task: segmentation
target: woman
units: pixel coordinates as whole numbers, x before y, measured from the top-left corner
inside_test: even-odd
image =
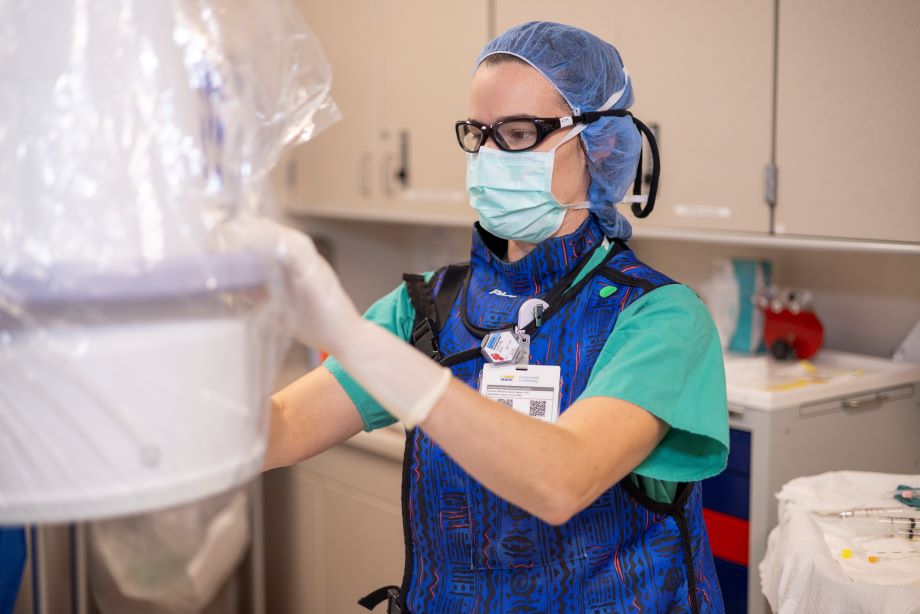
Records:
[[[615,207],[635,178],[641,142],[637,124],[625,111],[633,102],[632,86],[615,48],[586,32],[558,24],[534,22],[515,27],[490,42],[480,56],[472,83],[469,120],[457,122],[458,141],[468,153],[468,191],[480,219],[473,232],[470,264],[409,281],[376,303],[362,319],[308,239],[292,231],[285,234],[286,261],[301,318],[299,340],[329,351],[334,358],[274,396],[267,468],[298,462],[352,436],[402,419],[408,430],[403,490],[407,565],[394,612],[522,612],[721,611],[723,607],[701,514],[699,480],[719,473],[727,460],[728,425],[720,343],[706,308],[692,291],[642,264],[624,244],[632,229]]]

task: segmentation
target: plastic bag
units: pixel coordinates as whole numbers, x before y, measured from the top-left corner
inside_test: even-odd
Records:
[[[197,613],[208,607],[244,556],[250,539],[250,524],[247,495],[243,490],[172,508],[132,517],[92,522],[89,531],[89,550],[93,595],[102,614],[129,612],[140,614],[158,614],[164,612]]]
[[[228,248],[220,239],[221,227],[276,213],[266,178],[284,147],[309,139],[339,117],[330,95],[330,69],[316,41],[290,2],[253,0],[86,0],[72,3],[0,0],[0,524],[96,518],[168,506],[229,489],[258,473],[264,449],[266,401],[287,342],[283,280],[272,255]]]
[[[716,259],[713,263],[713,274],[701,285],[700,290],[712,316],[719,335],[723,352],[727,349],[736,329],[738,317],[739,290],[738,285],[731,262],[726,259]]]
[[[713,263],[713,274],[701,285],[700,289],[717,327],[723,350],[746,353],[760,353],[764,351],[762,340],[764,331],[764,320],[762,312],[754,306],[754,297],[771,283],[772,266],[769,261],[734,258],[730,260],[717,258]]]

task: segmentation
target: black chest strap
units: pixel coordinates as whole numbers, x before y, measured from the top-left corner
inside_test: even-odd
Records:
[[[450,265],[437,271],[428,284],[421,274],[404,274],[403,278],[407,285],[408,294],[415,311],[415,316],[410,341],[416,348],[443,366],[450,367],[475,358],[481,354],[480,348],[476,347],[444,357],[440,350],[439,333],[450,316],[451,308],[460,294],[465,293],[469,275],[470,263]],[[604,259],[593,270],[576,284],[570,285],[591,260],[594,250],[587,254],[577,266],[560,280],[548,293],[546,297],[550,304],[543,317],[544,322],[561,309],[563,305],[576,296],[595,274],[608,268],[607,265],[616,255],[629,248],[622,240],[614,239]],[[465,297],[461,302],[461,317],[466,327],[475,335],[484,336],[488,331],[471,326],[466,315],[466,302]],[[437,298],[433,296],[432,290],[443,271],[443,275]],[[527,334],[534,334],[536,326],[535,320],[524,329]],[[645,290],[645,282],[632,281],[631,285],[642,285]],[[621,283],[631,278],[624,276],[616,279]],[[599,243],[594,249],[600,248]]]

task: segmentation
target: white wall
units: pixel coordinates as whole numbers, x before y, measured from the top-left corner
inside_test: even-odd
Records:
[[[632,242],[633,249],[649,264],[691,286],[696,286],[709,275],[712,259],[719,257],[746,257],[767,258],[773,262],[774,280],[777,285],[808,289],[814,293],[815,310],[825,327],[825,348],[889,357],[920,318],[920,255],[888,255],[781,249],[756,249],[673,241],[645,239]]]
[[[920,318],[920,255],[888,255],[782,249],[748,248],[657,239],[636,239],[630,245],[644,261],[691,287],[697,287],[709,274],[713,259],[720,257],[768,258],[774,263],[774,278],[777,284],[810,289],[814,293],[816,309],[826,328],[825,347],[889,358],[896,347]],[[456,228],[442,228],[380,223],[300,220],[294,223],[329,244],[331,258],[347,290],[361,309],[368,307],[374,300],[400,283],[402,273],[436,269],[440,265],[468,259],[470,231]]]

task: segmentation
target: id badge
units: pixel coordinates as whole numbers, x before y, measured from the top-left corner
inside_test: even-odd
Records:
[[[559,414],[560,381],[561,371],[560,366],[538,365],[492,364],[486,363],[483,368],[480,380],[480,393],[487,397],[511,408],[518,412],[541,420],[548,423],[555,423]]]

